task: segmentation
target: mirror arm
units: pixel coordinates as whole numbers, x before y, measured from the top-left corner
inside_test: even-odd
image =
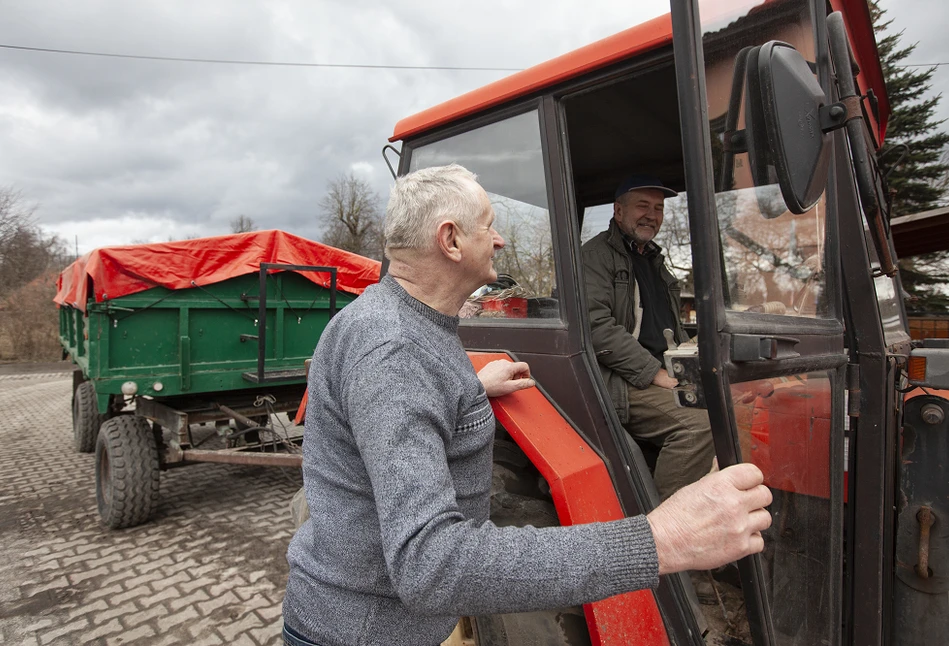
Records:
[[[746,131],[746,130],[727,131],[723,133],[723,151],[727,153],[735,154],[748,152],[748,147],[747,142]]]
[[[876,250],[882,272],[889,277],[895,275],[898,269],[887,236],[887,229],[882,208],[878,199],[873,181],[873,173],[861,122],[847,117],[844,121],[846,125],[850,148],[860,199]],[[861,98],[857,91],[854,74],[855,64],[841,12],[832,12],[827,19],[827,23],[831,52],[836,71],[836,76],[841,102],[854,101],[859,105]]]
[[[401,161],[402,152],[390,144],[386,144],[382,149],[382,155],[389,169],[393,179],[398,179],[396,170],[393,166],[388,155],[387,156],[387,151],[390,150],[394,152]]]
[[[734,68],[728,107],[726,114],[725,131],[723,135],[723,159],[719,190],[721,192],[733,189],[734,154],[747,152],[747,142],[743,131],[736,131],[737,127],[745,79],[747,58],[752,46],[746,46],[737,54]],[[741,132],[741,144],[736,146],[735,137]]]
[[[827,133],[845,127],[850,120],[863,118],[860,96],[852,96],[843,99],[833,104],[821,106],[819,113],[819,119],[822,132]]]

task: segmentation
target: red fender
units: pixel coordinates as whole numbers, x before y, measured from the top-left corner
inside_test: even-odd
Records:
[[[293,421],[295,425],[303,425],[305,420],[305,416],[308,399],[308,390],[305,390],[299,406]]]
[[[567,422],[540,390],[531,388],[490,400],[495,416],[549,484],[554,504],[562,525],[567,525],[618,520],[624,516],[611,479],[603,461]],[[648,646],[668,646],[669,640],[652,590],[644,590],[619,595],[583,606],[593,646],[624,646],[628,644],[640,644]],[[507,354],[468,352],[469,357],[477,371],[493,360],[512,360]]]

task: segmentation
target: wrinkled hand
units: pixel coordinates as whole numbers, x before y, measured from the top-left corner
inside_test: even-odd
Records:
[[[771,514],[764,508],[772,503],[771,491],[763,483],[763,476],[759,468],[746,462],[710,474],[675,493],[647,516],[656,542],[660,575],[686,570],[708,570],[762,551],[765,545],[761,533],[771,526]]]
[[[678,380],[671,377],[670,378],[667,371],[665,368],[661,368],[652,381],[652,384],[668,389],[672,389],[678,385]]]
[[[478,373],[478,377],[482,383],[488,397],[497,397],[535,386],[535,381],[530,376],[530,370],[528,364],[524,362],[513,362],[505,360],[495,360],[485,365]]]

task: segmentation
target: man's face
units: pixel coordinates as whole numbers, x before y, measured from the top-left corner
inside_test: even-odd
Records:
[[[632,239],[640,248],[653,239],[658,232],[663,222],[664,195],[660,190],[654,189],[637,189],[623,194],[614,204],[614,217],[621,231]]]
[[[494,282],[498,276],[493,265],[493,259],[496,252],[504,247],[505,243],[503,239],[494,228],[495,220],[494,210],[486,193],[482,193],[483,197],[483,209],[481,214],[476,218],[473,226],[469,226],[463,233],[468,242],[471,252],[468,256],[469,264],[468,265],[475,287]]]

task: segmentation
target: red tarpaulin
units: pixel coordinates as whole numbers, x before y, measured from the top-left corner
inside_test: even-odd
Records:
[[[378,282],[382,263],[277,230],[269,230],[174,242],[107,247],[94,250],[81,257],[62,272],[57,281],[56,304],[76,307],[85,312],[90,279],[95,301],[100,302],[160,286],[174,290],[193,287],[192,281],[201,286],[219,282],[240,275],[259,272],[260,262],[337,267],[337,289],[358,295],[369,285]],[[316,284],[329,288],[330,278],[328,273],[298,272]]]

